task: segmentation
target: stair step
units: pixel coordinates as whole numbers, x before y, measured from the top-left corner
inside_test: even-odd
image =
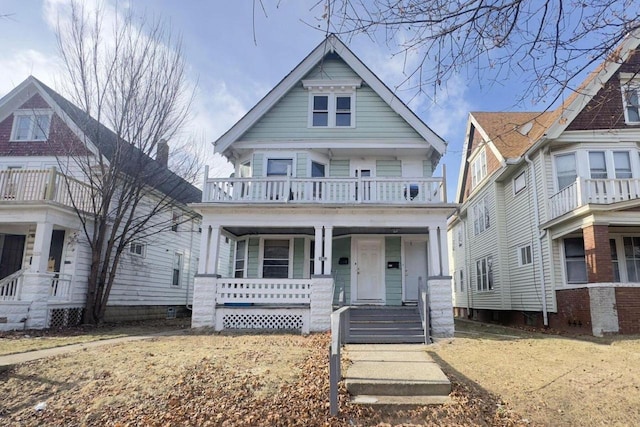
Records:
[[[449,396],[398,396],[376,395],[360,395],[351,397],[351,402],[355,404],[368,405],[372,405],[415,406],[438,405],[445,404],[450,402]]]
[[[451,391],[451,385],[448,380],[416,381],[415,382],[407,381],[376,380],[366,379],[347,379],[345,382],[347,389],[351,395],[357,396],[364,395],[406,396],[448,396]]]
[[[413,343],[417,343],[424,344],[424,335],[357,335],[355,336],[350,336],[346,343],[355,344],[390,344]]]

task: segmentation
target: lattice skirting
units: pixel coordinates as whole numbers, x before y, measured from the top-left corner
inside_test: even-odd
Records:
[[[62,328],[80,325],[82,321],[83,309],[82,307],[70,307],[64,308],[49,309],[48,314],[48,322],[47,324],[49,328]]]
[[[216,309],[216,330],[231,329],[249,329],[272,330],[293,330],[308,334],[309,328],[309,309],[275,309],[253,308],[225,308]]]

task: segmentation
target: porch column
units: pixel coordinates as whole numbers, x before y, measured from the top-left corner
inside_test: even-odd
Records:
[[[608,283],[613,282],[613,268],[612,264],[608,225],[594,225],[583,228],[583,234],[588,283]]]
[[[429,238],[429,276],[442,276],[442,267],[440,253],[440,245],[438,241],[438,231],[437,227],[433,226],[429,226],[429,232],[428,230]]]
[[[211,229],[211,225],[207,223],[202,223],[202,230],[200,244],[199,258],[198,269],[197,274],[206,274],[206,269],[208,261],[209,244],[210,238]]]
[[[48,261],[52,237],[53,224],[48,222],[41,222],[37,224],[31,261],[29,270],[24,274],[23,279],[20,299],[31,303],[25,325],[28,328],[38,329],[47,327],[48,302],[51,286],[51,282],[52,274],[47,274]]]
[[[221,227],[218,225],[212,225],[211,228],[209,245],[208,258],[206,268],[206,274],[210,274],[214,275],[217,274],[218,259],[220,243],[221,231]]]
[[[43,273],[47,272],[48,262],[49,255],[52,237],[53,224],[48,222],[41,222],[37,224],[35,236],[33,252],[31,260],[31,266],[30,271],[36,273]]]
[[[449,275],[450,270],[449,269],[448,248],[448,244],[446,230],[446,224],[441,225],[443,226],[438,226],[437,233],[438,233],[439,247],[440,269],[441,275]]]
[[[323,243],[322,239],[323,235],[323,226],[315,226],[315,231],[314,252],[315,256],[314,263],[314,270],[313,275],[322,275],[322,253]]]
[[[332,250],[333,230],[333,226],[328,226],[330,227],[325,226],[324,231],[324,259],[325,257],[324,266],[324,270],[323,274],[330,276],[332,273]]]

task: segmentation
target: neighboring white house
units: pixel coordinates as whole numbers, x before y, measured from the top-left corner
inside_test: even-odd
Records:
[[[456,201],[461,203],[459,211],[449,222],[451,273],[454,278],[454,310],[456,315],[515,324],[526,324],[598,335],[606,333],[638,334],[640,330],[640,120],[639,114],[640,68],[639,38],[629,35],[612,56],[589,75],[585,82],[557,110],[543,113],[525,112],[470,113]]]
[[[202,203],[190,205],[204,217],[200,264],[196,279],[192,326],[213,326],[217,329],[234,328],[281,328],[319,331],[328,329],[333,304],[344,294],[344,303],[354,305],[399,306],[416,302],[420,281],[429,289],[434,336],[453,336],[453,324],[446,234],[447,218],[456,206],[446,202],[445,180],[432,175],[446,147],[445,142],[428,127],[333,34],[320,44],[250,111],[215,143],[215,150],[235,165],[234,177],[223,179],[205,177]],[[232,261],[228,269],[217,268],[221,237],[232,239]]]
[[[80,322],[85,301],[90,260],[90,249],[77,214],[72,205],[72,199],[81,210],[91,211],[81,204],[88,199],[89,188],[80,168],[69,156],[70,152],[92,155],[99,153],[109,159],[113,134],[60,95],[33,77],[28,78],[0,100],[0,330],[63,326]],[[144,156],[143,162],[153,162],[164,177],[161,184],[149,182],[148,199],[164,194],[171,198],[174,209],[162,213],[154,223],[174,221],[176,225],[171,229],[131,243],[123,257],[111,292],[105,320],[112,321],[164,317],[191,304],[194,277],[197,267],[200,238],[200,217],[186,204],[200,200],[202,192],[168,170],[165,162]],[[99,148],[91,141],[90,134],[99,125],[104,137]],[[69,197],[67,180],[75,197]]]

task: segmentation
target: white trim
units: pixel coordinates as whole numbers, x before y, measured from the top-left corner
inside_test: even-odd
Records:
[[[523,170],[522,172],[515,177],[514,177],[512,182],[513,192],[514,197],[522,193],[527,187],[526,170]],[[524,182],[520,188],[516,189],[518,180],[520,178],[522,177]]]
[[[184,261],[184,252],[180,250],[181,251],[174,251],[174,254],[172,262],[171,271],[171,282],[170,284],[172,288],[181,288],[183,285],[183,275],[185,274]],[[178,283],[176,286],[173,282],[173,276],[175,271],[176,263],[176,259],[178,255],[180,257],[179,274],[178,279]],[[187,281],[188,283],[188,278]]]
[[[50,107],[45,109],[40,108],[38,109],[18,109],[13,112],[13,120],[10,138],[9,142],[46,142],[48,139],[52,123],[53,111]],[[16,139],[17,126],[18,120],[23,117],[30,117],[30,128],[26,139]],[[39,116],[48,116],[48,128],[47,128],[43,139],[35,139],[34,137],[37,126],[35,118]]]
[[[325,90],[332,92],[352,92],[361,87],[362,79],[334,79],[330,80],[322,79],[302,79],[303,88],[313,91],[321,92]]]
[[[350,177],[355,177],[355,172],[363,169],[372,171],[370,177],[376,177],[376,170],[377,164],[376,159],[368,159],[351,159],[349,163],[350,171]]]
[[[518,246],[517,249],[518,266],[521,267],[532,265],[533,261],[533,249],[532,244],[529,242],[525,244]],[[525,263],[522,254],[523,254],[522,250],[527,248],[529,248],[529,254],[530,258],[529,262]]]
[[[278,240],[289,241],[289,248],[288,271],[287,278],[292,280],[293,276],[294,244],[294,236],[290,235],[266,235],[259,237],[258,268],[257,274],[258,278],[263,278],[264,246],[264,240]]]
[[[635,91],[637,100],[640,101],[640,76],[636,73],[619,73],[620,81],[620,86],[625,122],[628,125],[640,125],[640,117],[637,121],[632,121],[629,119],[627,107],[627,100],[626,91]],[[640,116],[640,106],[636,105],[636,107]]]
[[[266,177],[268,176],[268,160],[287,159],[292,159],[291,172],[291,176],[296,178],[297,164],[297,152],[289,151],[260,151],[253,154],[263,154],[263,176]],[[253,175],[253,165],[252,167],[252,177]]]
[[[138,241],[131,241],[129,245],[129,250],[127,251],[129,255],[130,255],[137,258],[146,258],[147,244],[146,242]],[[139,254],[131,250],[134,245],[142,247],[141,248],[141,253]]]
[[[351,282],[350,288],[351,304],[360,304],[364,303],[369,304],[373,304],[372,300],[368,300],[362,301],[357,294],[358,282],[357,264],[359,261],[358,243],[364,241],[377,241],[380,243],[379,266],[380,270],[379,272],[383,287],[383,297],[381,301],[376,300],[375,304],[386,305],[386,282],[385,265],[386,241],[385,236],[375,235],[355,235],[351,237]]]
[[[356,92],[349,90],[340,90],[324,92],[320,90],[309,91],[308,112],[308,117],[307,128],[312,129],[345,129],[356,128]],[[314,101],[316,96],[327,96],[327,126],[322,126],[320,125],[316,126],[313,124],[314,106]],[[336,125],[338,112],[337,107],[337,97],[345,98],[350,97],[350,108],[349,112],[350,116],[350,126],[340,126]]]
[[[402,295],[402,302],[407,302],[406,293],[406,258],[405,245],[410,242],[425,242],[426,248],[427,262],[429,258],[428,236],[420,236],[402,235],[401,238],[401,273],[402,281],[401,279]],[[428,265],[427,267],[427,276],[428,274]],[[427,280],[425,276],[425,285]],[[385,281],[385,287],[386,285],[386,279]],[[410,302],[414,302],[412,299]]]
[[[245,242],[244,249],[244,257],[243,261],[244,261],[242,273],[242,278],[247,278],[248,266],[248,259],[249,237],[243,237],[235,240],[235,245],[234,245],[231,273],[231,277],[236,278],[235,274],[237,270],[236,268],[237,256],[238,252],[237,250],[239,242]]]

